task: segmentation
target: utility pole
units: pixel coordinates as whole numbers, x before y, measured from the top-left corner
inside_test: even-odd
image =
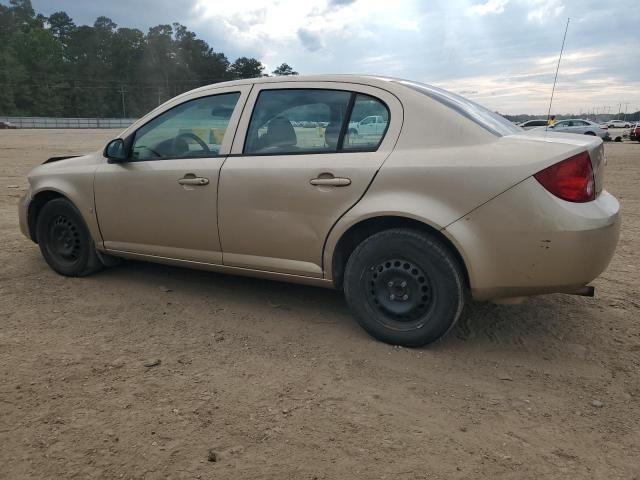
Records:
[[[126,118],[125,98],[126,88],[125,90],[124,85],[121,85],[120,90],[121,97],[122,103],[122,112],[123,118]]]
[[[627,121],[626,120],[627,109],[629,104],[627,103],[625,103],[625,108],[623,121]]]
[[[161,103],[161,88],[162,87],[158,86],[157,93],[157,102],[159,106]]]

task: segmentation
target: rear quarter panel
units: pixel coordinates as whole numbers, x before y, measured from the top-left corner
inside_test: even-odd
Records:
[[[369,218],[381,216],[394,216],[415,219],[442,232],[452,241],[467,264],[465,248],[452,233],[444,230],[447,226],[541,170],[565,158],[601,143],[596,137],[584,138],[573,135],[547,137],[543,134],[525,133],[503,137],[498,137],[486,131],[471,121],[434,101],[426,102],[421,94],[413,103],[403,99],[405,107],[405,121],[402,132],[395,149],[383,165],[363,198],[338,221],[328,236],[324,251],[323,264],[327,278],[333,278],[332,261],[337,242],[349,228]]]

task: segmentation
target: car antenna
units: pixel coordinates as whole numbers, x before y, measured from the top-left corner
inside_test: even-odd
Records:
[[[545,130],[548,130],[551,110],[556,84],[561,60],[565,44],[570,19],[568,16],[566,25],[562,43],[559,57],[552,89],[547,118],[547,125]]]

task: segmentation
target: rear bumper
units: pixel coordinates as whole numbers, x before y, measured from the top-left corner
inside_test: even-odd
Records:
[[[619,236],[620,218],[618,201],[604,190],[595,201],[581,204],[563,201],[550,194],[534,178],[530,178],[492,200],[451,225],[445,231],[459,248],[467,266],[473,299],[484,300],[552,293],[570,293],[591,282],[606,269],[615,251]]]

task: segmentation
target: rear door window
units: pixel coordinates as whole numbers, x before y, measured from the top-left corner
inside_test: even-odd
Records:
[[[244,148],[244,154],[288,154],[336,152],[342,128],[350,103],[351,93],[346,91],[313,89],[284,89],[282,90],[263,90],[258,96],[250,122]]]
[[[265,89],[259,93],[249,123],[243,151],[245,155],[293,154],[327,153],[345,151],[376,151],[383,139],[389,122],[389,110],[381,100],[365,94],[340,90],[318,89]]]
[[[389,120],[389,112],[386,106],[379,100],[373,97],[362,94],[357,94],[355,99],[350,117],[346,135],[343,145],[344,150],[369,150],[377,148],[385,135]]]

